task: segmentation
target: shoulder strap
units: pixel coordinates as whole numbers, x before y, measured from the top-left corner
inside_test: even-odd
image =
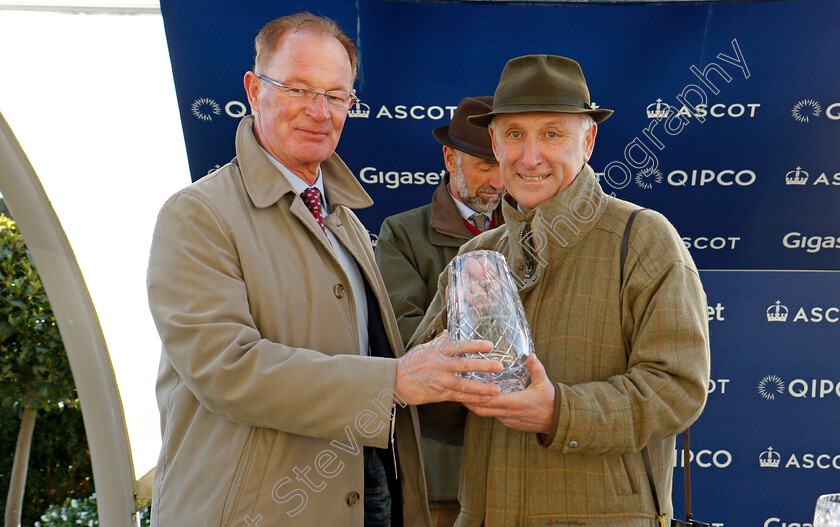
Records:
[[[629,217],[623,234],[620,257],[620,289],[623,285],[625,264],[628,251],[630,233],[633,222],[637,214],[643,210],[647,210],[644,208],[640,208],[633,211]]]
[[[685,480],[685,499],[686,521],[691,521],[692,516],[691,509],[690,457],[689,444],[689,428],[683,432],[684,443],[683,460]],[[646,445],[641,451],[648,481],[651,491],[654,504],[659,522],[664,527],[665,523],[665,519],[661,509],[652,468],[652,464],[649,450]],[[624,278],[624,269],[628,251],[630,233],[633,221],[638,213],[646,208],[639,208],[632,212],[628,219],[623,235],[621,247],[620,260],[620,290],[623,286]],[[620,321],[621,319],[621,305],[620,308]],[[629,348],[626,350],[629,355]]]
[[[665,527],[665,518],[661,510],[657,493],[655,480],[653,474],[651,458],[648,447],[646,445],[642,450],[643,461],[653,500],[657,519],[662,527]]]

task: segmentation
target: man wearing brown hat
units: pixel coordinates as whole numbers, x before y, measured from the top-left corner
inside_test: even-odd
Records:
[[[443,159],[448,172],[433,195],[431,203],[387,218],[382,225],[376,248],[376,259],[397,317],[397,321],[404,343],[411,338],[436,292],[438,277],[463,243],[480,233],[499,225],[503,220],[498,208],[503,191],[487,128],[474,126],[467,122],[468,116],[490,112],[493,97],[464,98],[458,106],[449,125],[435,128],[432,135],[443,145]],[[458,514],[458,480],[462,450],[460,446],[448,445],[424,437],[421,441],[426,469],[426,476],[433,524],[451,526]]]
[[[474,124],[488,127],[508,197],[503,202],[504,226],[465,244],[459,252],[491,248],[504,254],[517,282],[536,350],[527,360],[532,383],[523,391],[496,396],[481,404],[442,403],[420,407],[421,420],[454,430],[465,423],[463,460],[460,481],[461,512],[456,526],[541,525],[655,526],[657,512],[672,516],[671,493],[675,437],[698,417],[705,403],[709,374],[709,353],[705,295],[695,265],[674,228],[661,214],[644,209],[624,235],[631,215],[639,207],[606,194],[589,164],[598,127],[613,111],[592,108],[584,75],[576,61],[557,56],[533,55],[509,60],[502,73],[491,111],[468,119]],[[445,297],[437,293],[411,343],[424,342],[446,330]],[[661,508],[658,512],[644,466],[649,461]],[[626,261],[620,256],[626,239]],[[445,290],[445,275],[438,291]]]

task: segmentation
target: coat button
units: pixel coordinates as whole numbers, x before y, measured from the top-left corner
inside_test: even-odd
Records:
[[[342,298],[345,293],[344,286],[340,283],[334,286],[334,293],[337,298]]]
[[[578,447],[579,445],[577,441],[572,441],[569,443],[569,447],[573,449],[579,448]]]
[[[360,497],[359,493],[354,491],[349,494],[348,495],[346,500],[348,504],[348,505],[352,506],[358,503]]]

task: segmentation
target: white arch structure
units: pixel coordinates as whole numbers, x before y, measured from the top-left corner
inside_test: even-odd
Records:
[[[128,437],[123,410],[110,358],[95,309],[72,249],[55,212],[43,189],[42,185],[6,121],[0,113],[0,190],[24,237],[49,298],[65,347],[79,397],[91,456],[101,526],[136,526],[132,518],[135,511],[134,476]]]

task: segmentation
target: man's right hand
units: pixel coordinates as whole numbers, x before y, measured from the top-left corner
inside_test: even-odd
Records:
[[[500,393],[499,387],[495,385],[471,380],[456,376],[455,372],[502,372],[502,365],[500,361],[477,358],[468,358],[461,355],[472,353],[489,352],[492,348],[492,343],[488,341],[455,341],[450,338],[448,332],[444,331],[430,342],[414,347],[398,360],[397,367],[395,389],[396,395],[408,404],[413,405],[447,401],[467,403],[481,403]]]

